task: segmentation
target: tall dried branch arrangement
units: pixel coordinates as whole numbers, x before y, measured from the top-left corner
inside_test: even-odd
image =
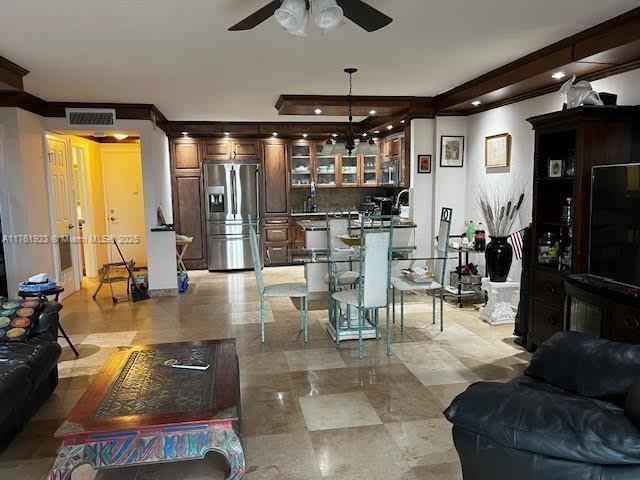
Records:
[[[516,216],[521,209],[526,193],[526,187],[524,182],[510,182],[497,185],[479,187],[476,193],[476,200],[484,218],[487,228],[488,234],[493,237],[508,237],[512,232],[513,226],[516,220]]]

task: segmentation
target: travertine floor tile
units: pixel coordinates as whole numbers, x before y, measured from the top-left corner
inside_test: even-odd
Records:
[[[311,431],[337,429],[380,424],[382,422],[363,392],[350,392],[352,393],[333,394],[314,396],[298,397],[307,427]]]

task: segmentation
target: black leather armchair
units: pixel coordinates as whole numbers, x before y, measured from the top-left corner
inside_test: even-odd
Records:
[[[453,426],[453,439],[461,461],[464,480],[577,480],[581,479],[616,480],[640,479],[640,424],[636,425],[640,396],[628,392],[639,389],[636,382],[640,379],[640,346],[616,343],[574,332],[560,332],[539,347],[524,375],[507,383],[481,382],[472,385],[454,400],[444,413]]]
[[[38,321],[26,342],[16,342],[0,343],[0,451],[4,450],[13,437],[21,430],[35,412],[47,399],[54,390],[58,382],[57,362],[61,354],[61,348],[57,342],[59,315],[62,305],[50,302],[40,315]]]

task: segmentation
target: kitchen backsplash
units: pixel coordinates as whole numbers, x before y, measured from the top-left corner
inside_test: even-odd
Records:
[[[388,188],[384,187],[374,188],[343,188],[317,189],[317,194],[314,201],[320,212],[341,209],[347,209],[357,211],[360,204],[364,201],[367,196],[386,196],[395,198],[402,189],[396,188]],[[297,213],[304,211],[304,202],[309,194],[309,189],[292,189],[291,194],[291,199],[293,211]]]

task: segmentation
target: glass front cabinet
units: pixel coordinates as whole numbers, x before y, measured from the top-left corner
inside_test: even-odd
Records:
[[[291,148],[291,186],[295,188],[308,188],[313,178],[313,168],[311,144],[294,144]]]
[[[290,148],[290,183],[292,188],[309,188],[312,181],[319,188],[395,186],[399,186],[398,158],[385,156],[385,142],[379,142],[378,147],[378,153],[371,155],[359,155],[354,152],[348,156],[322,155],[323,142],[305,142],[301,141],[292,144]]]
[[[341,175],[340,182],[340,186],[345,187],[359,187],[359,160],[357,155],[353,155],[351,156],[344,156],[340,158],[340,171]]]
[[[338,185],[337,178],[337,157],[332,155],[323,155],[322,152],[323,144],[316,144],[316,183],[318,188],[329,187],[335,187]]]

